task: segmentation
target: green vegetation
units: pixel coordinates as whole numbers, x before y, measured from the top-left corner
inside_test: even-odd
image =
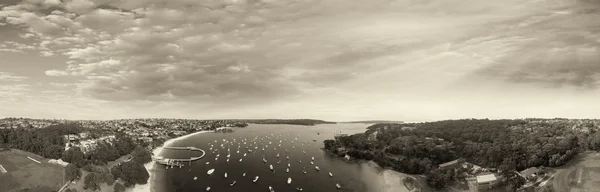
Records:
[[[66,166],[65,171],[65,179],[68,181],[78,180],[81,176],[82,175],[81,170],[76,167],[75,165],[71,164],[70,164]]]
[[[600,150],[600,132],[573,129],[573,125],[570,121],[562,119],[550,120],[508,120],[466,119],[410,124],[376,124],[368,127],[366,133],[338,137],[334,140],[324,140],[324,149],[340,156],[348,155],[357,159],[372,160],[384,167],[388,167],[400,172],[412,174],[423,174],[427,176],[427,183],[433,188],[440,189],[453,182],[465,180],[466,170],[447,169],[439,168],[437,165],[461,158],[473,164],[488,168],[497,168],[499,175],[507,179],[507,184],[512,190],[521,186],[524,182],[521,178],[516,176],[514,171],[540,166],[555,167],[566,164],[581,151],[587,149]]]
[[[319,124],[335,124],[335,122],[329,122],[321,120],[307,119],[260,119],[256,120],[239,120],[247,123],[260,124],[281,124],[300,125],[304,125],[311,126]]]
[[[111,172],[115,179],[120,179],[125,182],[124,183],[126,187],[132,186],[136,184],[146,184],[149,177],[149,174],[143,165],[143,164],[138,163],[135,161],[127,161],[129,162],[124,162],[119,165],[112,168]]]

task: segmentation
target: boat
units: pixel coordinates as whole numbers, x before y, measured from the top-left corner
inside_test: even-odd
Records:
[[[207,166],[209,163],[210,162],[206,162]]]
[[[266,163],[267,163],[267,161],[264,157],[263,159],[263,162]]]
[[[229,162],[229,159],[227,159],[227,162]]]
[[[269,190],[270,192],[274,192],[274,189],[270,186],[269,185]]]
[[[232,186],[236,184],[236,181],[234,181],[229,185]]]
[[[296,188],[297,191],[303,191],[303,189],[301,188]]]
[[[230,154],[229,155],[228,153],[227,158],[230,158]]]
[[[314,157],[311,157],[311,160],[314,161]]]
[[[207,171],[207,174],[210,175],[215,171],[215,169],[211,169]]]
[[[226,174],[225,172],[224,177],[227,178],[227,173]]]
[[[311,165],[315,164],[313,163],[315,162],[311,161]]]
[[[199,178],[195,177],[194,176],[194,180],[197,180]]]
[[[341,187],[341,185],[340,184],[336,184],[336,188],[340,189]]]
[[[211,189],[212,188],[208,187],[207,186],[206,191],[210,191]]]
[[[271,165],[268,167],[272,170],[273,170],[273,166]]]
[[[288,178],[287,183],[290,184],[291,184],[292,180],[291,178]]]
[[[243,173],[243,176],[246,176],[246,173]]]
[[[320,171],[320,168],[317,166],[315,166],[315,169],[318,171]]]
[[[303,172],[305,175],[307,173],[304,169]]]
[[[239,162],[242,162],[242,159],[240,159]]]
[[[243,156],[245,157],[247,154],[245,152]],[[251,152],[251,151],[250,150],[250,152]]]
[[[330,171],[329,173],[329,176],[332,177],[333,177],[333,175]]]
[[[257,180],[259,179],[259,176],[256,176],[253,181],[254,183],[258,181]]]
[[[289,173],[289,168],[288,169],[287,167],[286,172]]]
[[[280,155],[279,154],[278,152],[276,156],[278,159]]]
[[[288,163],[288,167],[291,167],[291,165],[292,164]]]

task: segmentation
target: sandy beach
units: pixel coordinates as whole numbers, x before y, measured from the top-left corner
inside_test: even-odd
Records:
[[[152,185],[155,181],[155,177],[154,173],[155,169],[155,164],[153,161],[144,165],[147,170],[148,171],[150,176],[146,185],[137,185],[133,188],[129,188],[125,191],[130,192],[150,192],[154,191],[151,187]],[[181,140],[185,139],[198,134],[212,132],[214,131],[199,131],[201,132],[197,132],[179,137],[170,139],[166,141],[163,145],[153,150],[153,155],[156,156],[161,154],[163,150],[163,147],[168,146],[169,146],[175,142]]]

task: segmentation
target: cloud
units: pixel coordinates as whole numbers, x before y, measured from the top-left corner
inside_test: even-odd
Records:
[[[27,77],[21,76],[16,75],[11,73],[5,72],[0,72],[0,82],[3,81],[21,81],[27,79]]]
[[[56,70],[52,69],[54,70],[49,70],[45,71],[45,74],[48,76],[65,76],[69,75],[69,73],[65,71]]]
[[[491,1],[463,0],[418,1],[404,0],[345,1],[339,0],[307,1],[219,1],[211,2],[188,0],[86,0],[54,1],[30,0],[17,5],[3,7],[0,12],[0,19],[11,25],[23,27],[28,32],[20,36],[36,40],[37,50],[44,56],[60,55],[68,57],[69,61],[64,71],[54,70],[45,71],[48,76],[74,75],[82,78],[77,90],[84,96],[109,101],[183,101],[221,105],[264,104],[306,97],[319,97],[312,94],[315,90],[339,88],[354,93],[374,92],[400,95],[399,91],[443,90],[447,87],[462,88],[489,81],[501,84],[523,84],[535,87],[575,87],[587,90],[597,88],[598,80],[599,41],[598,14],[587,11],[591,5],[575,2],[557,6],[544,1],[521,0]],[[19,44],[10,44],[4,49],[31,50]],[[41,11],[44,7],[56,8],[49,13]]]

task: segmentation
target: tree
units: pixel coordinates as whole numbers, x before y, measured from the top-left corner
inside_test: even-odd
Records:
[[[126,189],[124,185],[120,183],[116,183],[114,186],[114,190],[112,191],[117,192],[124,192]]]
[[[150,151],[139,146],[135,148],[131,155],[133,161],[136,161],[142,164],[148,163],[148,162],[152,161]]]
[[[91,172],[84,177],[84,185],[83,189],[88,189],[93,191],[98,190],[100,190],[100,184],[101,184],[103,180],[101,175],[99,173]]]
[[[114,167],[111,171],[111,172],[115,178],[116,179],[120,179],[124,181],[125,182],[125,186],[128,187],[137,184],[146,184],[149,177],[149,174],[146,169],[143,165],[135,161],[131,161],[127,162],[124,162],[119,165]]]
[[[81,176],[82,174],[80,170],[76,166],[72,164],[68,164],[65,169],[65,179],[69,181],[78,180]]]
[[[77,166],[78,167],[83,167],[86,163],[85,155],[84,154],[79,147],[71,147],[71,148],[63,153],[62,158],[63,161],[71,163]]]

